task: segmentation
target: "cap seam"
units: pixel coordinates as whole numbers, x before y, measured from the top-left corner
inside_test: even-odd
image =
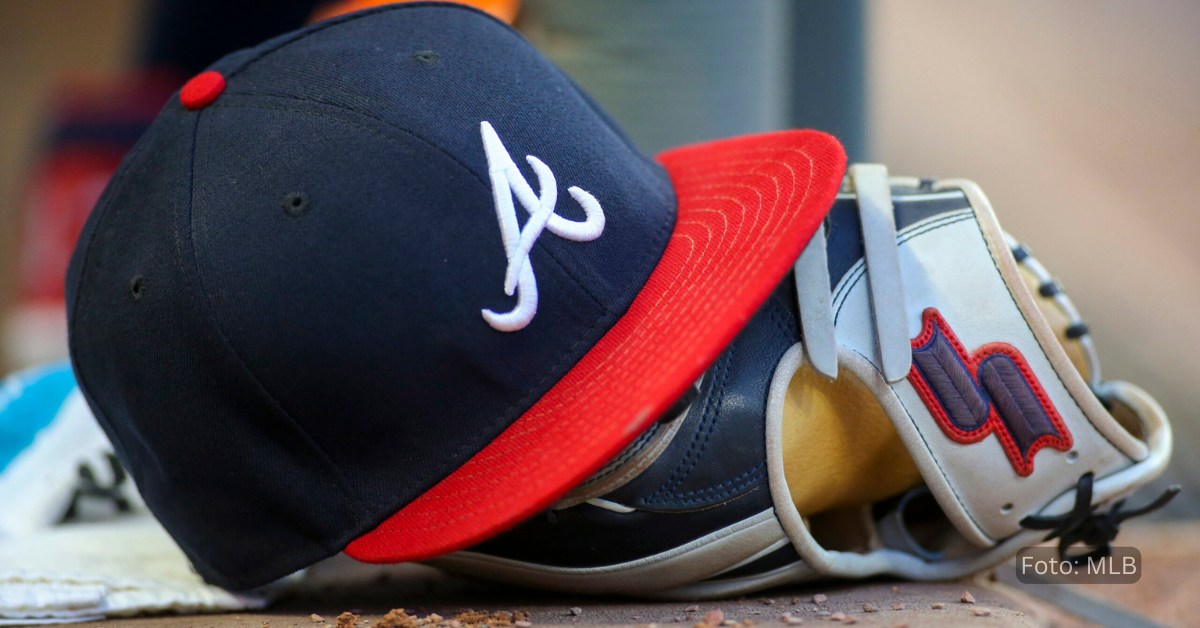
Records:
[[[351,13],[316,24],[293,34],[285,40],[276,42],[273,46],[260,51],[251,58],[241,62],[241,65],[226,73],[226,78],[231,79],[266,57],[319,32],[381,13],[396,11],[416,10],[416,8],[442,8],[474,14],[502,27],[508,35],[516,38],[517,42],[537,53],[538,49],[511,26],[498,19],[491,14],[470,6],[445,2],[401,2],[401,4],[389,5]],[[561,78],[573,89],[583,105],[608,123],[607,128],[635,157],[650,168],[662,168],[659,164],[642,153],[627,135],[621,132],[614,122],[570,76],[551,63],[547,69]],[[575,275],[559,257],[539,241],[533,244],[548,255],[559,268],[574,281],[575,285],[601,306],[608,307],[590,289],[589,282]],[[387,125],[411,133],[440,151],[440,147],[415,133],[365,112],[333,102],[306,98],[284,94],[263,94],[303,102],[317,102],[363,115]],[[226,90],[226,95],[257,95],[252,92]],[[471,169],[467,167],[467,171],[478,177]],[[457,161],[454,156],[447,154],[453,159]],[[480,181],[486,185],[486,181]]]
[[[341,470],[329,455],[295,419],[251,369],[224,330],[219,319],[216,315],[196,252],[196,243],[194,235],[195,171],[197,158],[196,153],[199,140],[201,121],[205,112],[200,112],[195,124],[190,150],[187,196],[188,200],[186,228],[186,240],[190,247],[190,261],[195,273],[195,279],[206,314],[225,347],[253,382],[255,386],[286,419],[314,451],[318,452],[335,476],[339,484],[353,497],[353,501],[349,500],[343,495],[342,500],[354,517],[356,526],[362,523],[364,513],[359,511],[364,506],[362,498],[345,477]],[[341,548],[333,548],[336,553]]]
[[[70,305],[70,313],[68,317],[68,352],[71,358],[70,362],[79,387],[98,421],[108,425],[110,429],[106,431],[110,438],[116,440],[123,451],[130,451],[122,435],[112,428],[112,424],[98,403],[92,403],[92,397],[88,390],[87,379],[74,356],[75,352],[74,345],[71,339],[77,336],[73,332],[78,321],[80,304],[82,300],[80,291],[76,290],[75,297]],[[90,262],[94,248],[94,243],[100,232],[100,226],[109,217],[113,204],[108,200],[123,190],[128,174],[133,168],[122,167],[110,182],[104,193],[104,203],[97,206],[98,213],[88,219],[95,221],[84,248],[84,252],[80,264],[78,283],[83,286],[89,270],[92,266]],[[144,142],[137,142],[122,161],[124,166],[144,158]],[[156,454],[150,457],[159,473],[166,474]],[[150,452],[150,448],[143,445],[143,449]]]
[[[231,79],[272,54],[325,30],[380,13],[426,8],[451,9],[482,17],[502,26],[505,32],[536,53],[537,49],[509,25],[487,13],[463,4],[435,2],[406,2],[355,12],[325,21],[292,34],[268,48],[257,53],[226,73],[226,80]],[[264,95],[304,102],[318,103],[356,113],[413,135],[466,167],[462,162],[433,143],[416,133],[370,114],[342,104],[324,100],[306,99],[292,95],[275,93],[264,93]],[[588,283],[568,270],[567,266],[549,249],[539,241],[534,245],[544,251],[572,280],[582,291],[603,307],[607,307],[604,301],[592,292]],[[575,82],[572,78],[556,66],[550,64],[550,70],[563,78],[573,89],[585,106],[605,120],[611,120]],[[629,138],[611,125],[608,130],[642,162],[652,168],[662,169],[660,164],[641,153]],[[228,90],[226,96],[253,96],[258,94]],[[468,166],[466,171],[479,178]]]
[[[122,432],[112,429],[112,424],[100,404],[92,402],[92,397],[88,390],[89,384],[77,361],[72,359],[72,367],[81,391],[87,399],[96,419],[111,428],[105,431],[120,449],[130,451]],[[95,242],[101,231],[100,227],[111,215],[113,205],[107,202],[97,207],[99,213],[90,218],[96,222],[88,238],[80,264],[78,283],[84,285],[93,265],[91,261]],[[127,181],[127,175],[133,171],[131,165],[145,156],[143,144],[138,142],[123,161],[123,166],[110,182],[105,194],[110,196],[119,193]],[[198,118],[190,124],[192,140],[188,151],[189,171],[187,182],[189,229],[192,198],[192,175],[195,163],[195,148],[199,122]],[[71,310],[67,331],[75,329],[82,298],[78,292],[70,306]],[[211,563],[203,559],[200,552],[189,550],[185,552],[193,564],[207,567],[208,571],[216,573],[222,570],[211,569]],[[167,474],[153,448],[142,443],[140,449],[152,453],[148,458],[162,477]],[[178,238],[175,238],[174,247],[181,260],[183,255]],[[227,583],[238,582],[221,573],[217,577]],[[308,435],[296,426],[307,440]],[[74,354],[73,346],[69,342],[69,347]],[[182,549],[184,544],[177,540]],[[330,555],[339,550],[334,548]],[[362,520],[355,512],[356,519]]]
[[[509,25],[480,10],[462,4],[432,2],[414,2],[410,3],[400,3],[354,12],[338,17],[332,18],[284,36],[282,40],[248,58],[235,68],[225,74],[227,79],[236,76],[253,64],[290,45],[320,32],[373,15],[387,12],[425,7],[433,7],[464,11],[482,16],[491,20],[511,31],[513,30]]]

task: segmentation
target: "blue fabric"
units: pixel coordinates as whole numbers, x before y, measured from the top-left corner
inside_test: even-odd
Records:
[[[658,262],[674,224],[675,198],[665,170],[640,154],[573,83],[506,25],[461,5],[402,4],[324,22],[216,62],[228,85],[211,105],[189,112],[174,97],[124,162],[86,224],[67,279],[70,346],[81,388],[151,509],[209,581],[234,590],[258,586],[337,552],[461,466],[540,399],[620,319]],[[585,214],[567,190],[576,185],[597,198],[607,218],[602,236],[575,243],[544,230],[530,253],[539,295],[537,315],[525,329],[505,334],[487,325],[480,310],[509,311],[516,301],[502,290],[507,265],[480,130],[488,120],[535,191],[539,182],[524,157],[535,155],[554,173],[558,190],[557,215],[578,222]]]
[[[16,373],[6,378],[0,388],[0,474],[35,440],[38,433],[52,422],[69,394],[75,389],[75,380],[68,362],[61,362]]]

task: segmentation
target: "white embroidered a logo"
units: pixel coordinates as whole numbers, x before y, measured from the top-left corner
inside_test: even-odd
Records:
[[[481,133],[489,170],[494,202],[507,262],[504,290],[508,296],[517,295],[517,305],[509,312],[499,313],[484,308],[481,315],[492,328],[505,332],[517,331],[528,325],[536,314],[538,299],[536,280],[529,255],[543,228],[560,237],[577,242],[590,241],[600,237],[605,225],[604,212],[598,201],[589,193],[574,185],[567,190],[584,210],[586,218],[580,222],[572,221],[556,214],[557,184],[553,173],[540,159],[530,155],[525,158],[538,177],[540,194],[536,194],[520,172],[489,122],[481,121]],[[513,199],[513,194],[530,216],[523,228],[519,226]]]

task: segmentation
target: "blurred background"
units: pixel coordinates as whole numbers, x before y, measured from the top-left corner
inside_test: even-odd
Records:
[[[1200,517],[1200,457],[1191,454],[1200,443],[1200,210],[1200,177],[1192,172],[1200,157],[1200,2],[1171,0],[1135,3],[1119,0],[915,0],[898,1],[719,0],[489,0],[492,10],[516,15],[516,26],[588,90],[646,152],[710,138],[789,127],[812,127],[832,132],[844,141],[852,160],[883,162],[896,174],[974,179],[988,193],[1005,228],[1027,244],[1058,278],[1090,324],[1108,378],[1130,379],[1146,388],[1166,407],[1176,430],[1176,454],[1167,479],[1187,487],[1163,516]],[[223,0],[0,0],[0,311],[5,314],[0,359],[6,370],[65,355],[62,278],[78,229],[118,161],[165,100],[184,80],[224,53],[294,28],[339,8],[324,2],[252,3]]]

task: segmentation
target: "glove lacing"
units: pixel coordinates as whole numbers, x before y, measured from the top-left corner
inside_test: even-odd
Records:
[[[1111,543],[1117,535],[1120,522],[1160,509],[1172,500],[1180,491],[1180,485],[1171,485],[1158,498],[1146,505],[1132,510],[1122,510],[1125,500],[1119,500],[1106,512],[1094,512],[1096,507],[1091,504],[1094,476],[1091,471],[1081,476],[1077,484],[1075,504],[1071,511],[1062,515],[1052,516],[1029,515],[1020,521],[1020,526],[1035,530],[1052,530],[1042,541],[1059,538],[1058,549],[1060,558],[1077,565],[1111,555]],[[1072,553],[1068,550],[1077,543],[1081,543],[1088,551],[1081,553]]]

